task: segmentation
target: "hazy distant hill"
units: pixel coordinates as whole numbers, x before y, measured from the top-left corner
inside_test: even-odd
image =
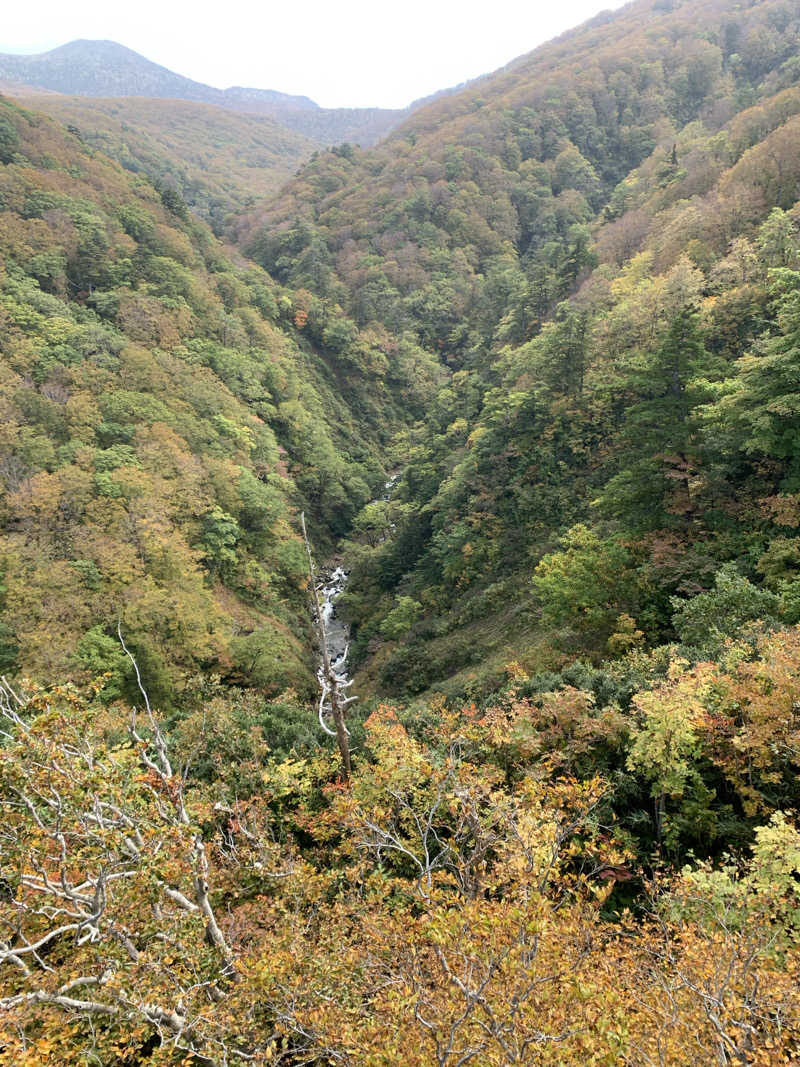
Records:
[[[76,40],[45,53],[37,55],[0,55],[0,76],[21,83],[43,87],[67,94],[98,96],[140,96],[169,97],[206,102],[218,102],[220,91],[174,73],[127,48],[112,41]]]
[[[307,97],[284,94],[276,91],[238,87],[220,90],[177,74],[112,41],[77,40],[37,56],[0,54],[0,83],[46,89],[72,96],[169,98],[212,104],[231,110],[267,116],[325,146],[350,141],[366,145],[374,144],[409,115],[411,109],[393,110],[376,108],[330,109],[321,108]]]
[[[410,115],[413,106],[405,109],[357,108],[324,109],[306,97],[286,95],[272,91],[240,87],[234,87],[223,91],[223,107],[252,114],[268,115],[289,128],[326,146],[346,142],[370,146],[380,140]]]
[[[235,114],[216,106],[193,101],[135,98],[91,99],[24,87],[8,93],[27,106],[43,111],[77,132],[82,141],[119,161],[128,171],[145,173],[160,186],[168,185],[178,190],[189,206],[219,230],[226,216],[252,199],[272,195],[316,149],[316,143],[263,115]]]

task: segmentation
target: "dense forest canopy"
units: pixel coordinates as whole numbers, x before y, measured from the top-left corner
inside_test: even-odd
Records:
[[[0,275],[3,370],[2,618],[6,671],[17,667],[45,682],[110,669],[109,691],[120,692],[116,623],[121,619],[150,670],[159,700],[172,705],[182,693],[206,691],[209,677],[277,693],[291,686],[306,693],[314,685],[307,650],[304,559],[293,513],[303,504],[320,524],[322,542],[346,531],[349,519],[383,479],[381,446],[396,423],[419,413],[428,382],[437,380],[436,366],[410,343],[394,342],[392,368],[385,373],[387,339],[359,331],[332,305],[311,308],[311,296],[283,291],[253,264],[236,265],[170,186],[158,191],[149,181],[129,176],[85,143],[42,118],[3,101],[0,122],[6,160],[0,173],[2,271]]]
[[[211,105],[165,99],[117,98],[106,99],[69,97],[54,93],[38,94],[20,91],[10,95],[26,108],[47,114],[72,130],[87,144],[119,162],[128,171],[146,176],[160,187],[173,187],[192,211],[209,223],[217,234],[221,234],[230,214],[277,190],[318,147],[316,143],[263,116],[238,115]]]
[[[798,109],[797,12],[782,2],[746,5],[637,3],[592,22],[460,93],[424,109],[377,149],[320,155],[273,201],[245,217],[239,232],[247,248],[279,278],[339,301],[361,323],[411,331],[454,372],[418,427],[395,443],[405,473],[394,503],[394,535],[361,549],[349,603],[358,627],[358,649],[379,692],[406,695],[444,684],[464,696],[493,662],[489,690],[509,657],[548,670],[574,654],[605,656],[618,619],[633,619],[647,644],[675,638],[673,598],[707,590],[721,565],[735,563],[744,579],[764,585],[758,558],[787,534],[765,502],[791,489],[792,418],[778,430],[754,429],[792,388],[786,372],[763,387],[755,356],[792,347],[790,319],[795,285]],[[393,647],[384,640],[399,604],[417,604],[411,625]],[[586,571],[617,569],[624,557],[624,581],[586,583]],[[558,569],[574,560],[575,583]],[[769,578],[775,594],[791,574]]]
[[[638,0],[419,110],[377,147],[319,151],[277,195],[203,164],[180,127],[165,132],[170,104],[97,102],[69,127],[0,97],[0,1023],[0,1064],[331,1065],[791,1064],[800,1060],[800,792],[800,11],[788,0]],[[344,598],[358,702],[348,706],[348,763],[322,729],[300,513],[305,513],[319,564],[332,557],[350,572]],[[208,132],[215,167],[255,132],[232,121],[228,140]],[[191,129],[201,105],[174,105]]]

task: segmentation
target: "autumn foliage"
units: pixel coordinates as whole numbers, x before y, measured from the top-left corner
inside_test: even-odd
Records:
[[[102,1062],[182,1063],[187,1053],[205,1062],[411,1064],[686,1063],[686,1055],[726,1063],[789,1064],[800,1054],[797,940],[800,836],[790,817],[761,800],[752,847],[718,867],[695,863],[678,872],[641,867],[643,856],[614,810],[622,800],[613,780],[564,768],[550,725],[586,719],[591,698],[576,691],[549,694],[538,706],[515,691],[488,712],[445,713],[437,726],[411,734],[393,709],[381,707],[366,722],[366,744],[347,787],[338,782],[331,756],[264,762],[256,792],[236,798],[174,770],[158,719],[139,716],[130,730],[116,713],[99,717],[69,687],[3,695],[8,742],[2,753],[4,892],[0,903],[3,1063],[58,1064],[92,1050]],[[721,740],[736,729],[737,748],[776,792],[793,787],[792,753],[764,733],[764,690],[774,693],[775,722],[784,721],[797,680],[797,631],[765,639],[755,657],[690,671],[676,662],[667,681],[638,694],[627,762],[674,805],[706,761],[714,762],[740,792],[745,812],[753,796]],[[600,740],[620,725],[602,720],[594,727]]]

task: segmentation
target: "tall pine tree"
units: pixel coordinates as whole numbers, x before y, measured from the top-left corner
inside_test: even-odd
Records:
[[[712,370],[712,360],[704,346],[696,312],[687,306],[674,317],[660,346],[641,360],[631,371],[625,384],[636,400],[628,407],[620,438],[619,471],[608,483],[599,502],[602,510],[620,519],[636,532],[665,528],[685,528],[691,521],[697,506],[693,496],[693,481],[697,467],[699,447],[695,409],[708,398],[707,378]]]

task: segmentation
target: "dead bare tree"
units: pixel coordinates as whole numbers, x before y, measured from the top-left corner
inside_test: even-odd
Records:
[[[144,701],[153,737],[154,757],[149,754],[147,744],[137,731],[135,705],[133,709],[130,730],[132,738],[140,747],[141,757],[146,766],[156,777],[171,800],[174,808],[174,816],[182,827],[189,827],[191,823],[184,801],[184,782],[182,777],[175,777],[169,758],[166,740],[151,707],[147,693],[143,686],[137,662],[125,643],[119,623],[118,636],[123,650],[134,668],[138,687]],[[195,905],[204,917],[208,939],[219,950],[226,962],[227,973],[234,977],[233,953],[220,928],[210,902],[208,881],[209,863],[201,833],[197,832],[193,836],[191,862],[194,875],[194,887]]]
[[[89,1018],[98,1016],[145,1019],[166,1043],[194,1054],[202,1063],[228,1063],[229,1051],[220,1045],[216,1016],[218,1006],[239,979],[235,955],[217,919],[209,885],[211,864],[202,832],[187,806],[184,778],[171,767],[167,743],[141,681],[138,667],[119,630],[119,639],[132,664],[149,722],[148,737],[141,736],[134,711],[129,733],[138,751],[129,769],[96,743],[80,723],[15,690],[5,678],[0,679],[0,731],[7,742],[0,761],[3,875],[15,889],[0,911],[0,974],[6,981],[0,1013],[48,1005]],[[196,946],[196,962],[180,971],[169,962],[169,954],[186,955],[188,942]],[[43,725],[31,725],[29,706],[35,716],[46,710]],[[71,947],[63,967],[58,954]]]
[[[314,622],[320,649],[321,662],[318,675],[321,691],[318,712],[318,716],[321,727],[328,735],[336,737],[341,757],[342,777],[345,782],[349,780],[351,773],[351,763],[349,743],[349,732],[346,726],[344,713],[348,705],[358,699],[354,696],[345,696],[343,692],[352,683],[343,681],[333,668],[330,655],[322,610],[320,602],[313,556],[305,522],[305,515],[301,512],[301,526],[309,564],[310,585],[314,614]],[[327,715],[332,717],[335,729],[330,729],[325,720]]]

